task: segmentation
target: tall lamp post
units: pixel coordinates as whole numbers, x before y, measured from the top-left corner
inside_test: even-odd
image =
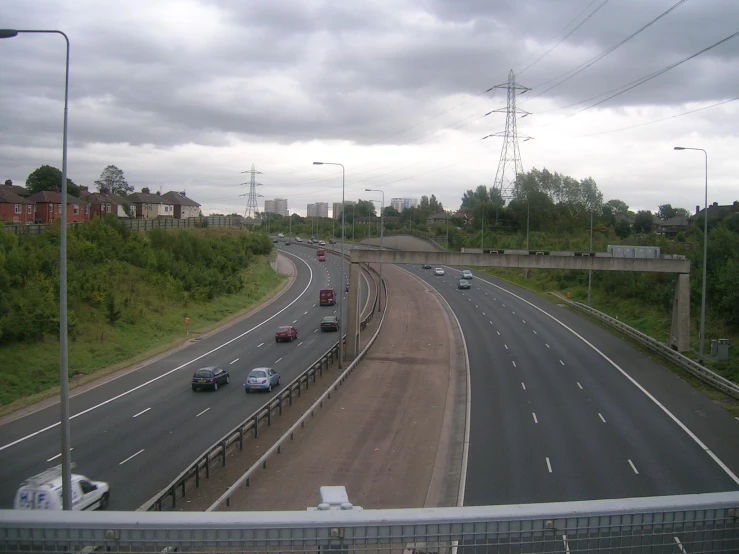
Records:
[[[344,253],[345,231],[345,168],[343,164],[331,162],[313,162],[313,165],[336,165],[342,167],[342,225],[341,258],[341,287],[344,288],[346,282],[346,278],[344,270]],[[339,322],[339,369],[343,369],[343,357],[345,348],[343,342],[343,333],[344,317],[343,310],[345,302],[341,301],[343,294],[339,294],[339,311],[340,315]]]
[[[380,192],[382,195],[381,212],[381,216],[380,243],[380,248],[381,252],[385,249],[383,248],[384,226],[384,191],[377,189],[369,189],[369,188],[364,191],[371,192]],[[382,274],[383,264],[384,263],[380,262],[380,279],[379,281],[380,285],[378,293],[378,312],[381,312],[382,308],[382,291],[383,287]]]
[[[708,169],[707,154],[706,150],[699,148],[675,146],[673,150],[692,150],[704,152],[705,162],[705,177],[704,200],[704,244],[703,263],[701,312],[699,346],[699,361],[703,361],[704,350],[705,328],[706,298],[707,274],[708,233],[708,205],[707,201],[708,181]]]
[[[68,373],[67,282],[67,151],[69,68],[70,46],[69,39],[64,32],[57,30],[30,30],[0,29],[0,38],[12,38],[20,34],[57,34],[62,36],[66,43],[65,79],[63,125],[62,162],[61,203],[63,207],[60,220],[61,225],[60,234],[60,278],[59,289],[60,297],[59,301],[60,317],[60,394],[61,416],[60,424],[61,430],[62,491],[63,510],[72,510],[71,480],[70,423]]]
[[[593,215],[594,207],[591,203],[590,233],[590,246],[589,251],[592,256],[593,250]],[[589,307],[591,304],[591,299],[592,277],[592,268],[590,268],[588,276],[588,292],[587,303]]]

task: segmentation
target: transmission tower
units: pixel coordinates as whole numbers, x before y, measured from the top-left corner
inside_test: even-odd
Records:
[[[523,171],[518,142],[519,137],[525,142],[532,137],[518,135],[517,128],[517,118],[520,113],[524,118],[531,113],[516,107],[516,94],[527,92],[530,88],[516,84],[514,72],[510,70],[507,83],[495,86],[491,88],[507,88],[507,105],[505,109],[501,108],[492,112],[506,112],[506,124],[505,131],[492,134],[485,137],[503,137],[503,143],[493,188],[498,190],[505,202],[513,196],[513,190],[517,175]]]
[[[250,189],[248,194],[245,212],[245,218],[251,217],[255,219],[258,211],[258,203],[256,189],[257,186],[262,186],[262,184],[256,182],[256,175],[263,173],[256,170],[253,163],[251,170],[243,172],[242,173],[250,173]]]

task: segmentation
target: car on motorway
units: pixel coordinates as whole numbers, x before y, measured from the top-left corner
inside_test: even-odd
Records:
[[[461,277],[462,279],[471,280],[473,277],[473,275],[471,271],[469,270],[463,270],[462,273]]]
[[[422,269],[432,269],[432,266],[429,264],[423,264],[422,267]]]
[[[336,302],[334,289],[322,289],[319,293],[319,302],[320,306],[333,306]]]
[[[302,243],[302,239],[300,237],[296,237],[295,240],[296,242],[301,243]]]
[[[468,280],[467,280],[463,278],[459,280],[457,288],[461,290],[464,289],[471,289],[471,285]]]
[[[321,262],[325,262],[326,260],[325,256],[323,255],[322,255],[318,257],[318,261]]]
[[[326,242],[321,240],[320,242],[319,240],[319,246],[325,246],[326,244]]]
[[[278,238],[277,240],[276,238],[272,240],[273,244],[278,244],[279,240],[278,242]]]
[[[253,368],[248,375],[244,385],[246,394],[252,392],[250,391],[265,390],[271,392],[272,388],[278,386],[280,383],[280,376],[274,369],[267,367]]]
[[[336,244],[336,240],[332,239],[329,239],[329,244],[334,245]]]
[[[25,510],[63,510],[62,491],[62,465],[44,471],[25,480],[20,486],[16,493],[14,500],[14,509]],[[82,475],[71,474],[71,485],[72,509],[76,511],[98,509],[105,509],[109,503],[110,489],[108,483],[100,481],[93,481]]]
[[[203,388],[211,389],[217,392],[219,384],[226,384],[230,382],[230,375],[228,371],[218,367],[205,367],[197,370],[194,372],[191,383],[193,392]]]
[[[284,238],[284,234],[282,233],[280,233],[276,236],[279,238]]]
[[[334,315],[330,316],[326,316],[322,319],[320,324],[320,328],[322,332],[327,331],[339,331],[339,318]]]
[[[292,245],[291,244],[290,240],[286,240],[284,244],[286,246]]]
[[[298,332],[296,328],[292,326],[280,326],[275,334],[275,341],[278,342],[288,341],[290,342],[298,338]]]
[[[435,268],[434,273],[435,276],[444,276],[445,274],[444,269],[442,268]]]

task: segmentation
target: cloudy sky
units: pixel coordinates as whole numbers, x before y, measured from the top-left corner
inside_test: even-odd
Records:
[[[520,147],[523,169],[545,168],[581,179],[592,176],[607,199],[619,198],[635,209],[651,209],[665,202],[692,210],[703,201],[704,170],[702,152],[674,152],[675,145],[705,148],[709,154],[709,202],[730,203],[739,199],[739,35],[639,85],[641,80],[673,66],[739,31],[739,1],[730,0],[167,0],[1,0],[0,28],[63,30],[70,38],[69,177],[90,188],[106,165],[117,165],[136,189],[182,190],[203,205],[203,212],[245,212],[247,171],[255,164],[264,198],[288,197],[290,209],[304,215],[307,202],[341,200],[341,167],[311,165],[316,160],[346,165],[346,199],[381,197],[363,189],[380,188],[389,199],[435,194],[447,208],[458,208],[464,191],[482,184],[493,186],[503,141],[498,137],[482,138],[505,130],[506,90],[489,88],[506,83],[512,69],[519,84],[532,89],[516,98],[520,109],[531,114],[518,120]],[[64,72],[64,40],[58,35],[24,35],[0,41],[0,178],[22,185],[30,172],[44,163],[60,168]],[[672,11],[618,47],[614,47],[674,6]]]

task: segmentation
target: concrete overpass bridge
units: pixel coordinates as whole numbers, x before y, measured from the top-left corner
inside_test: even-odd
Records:
[[[690,328],[689,283],[690,261],[683,257],[665,255],[655,258],[630,258],[614,257],[609,253],[574,252],[556,251],[541,252],[489,250],[476,249],[472,252],[440,252],[432,245],[414,237],[395,237],[383,244],[387,248],[405,247],[405,250],[352,249],[350,255],[349,294],[347,312],[347,346],[345,353],[348,359],[358,354],[358,308],[357,297],[361,263],[415,264],[419,265],[471,267],[501,267],[525,269],[544,269],[614,271],[637,271],[663,273],[678,274],[673,303],[671,337],[671,346],[678,351],[687,351],[690,347]],[[371,243],[373,247],[379,244],[378,240]]]

